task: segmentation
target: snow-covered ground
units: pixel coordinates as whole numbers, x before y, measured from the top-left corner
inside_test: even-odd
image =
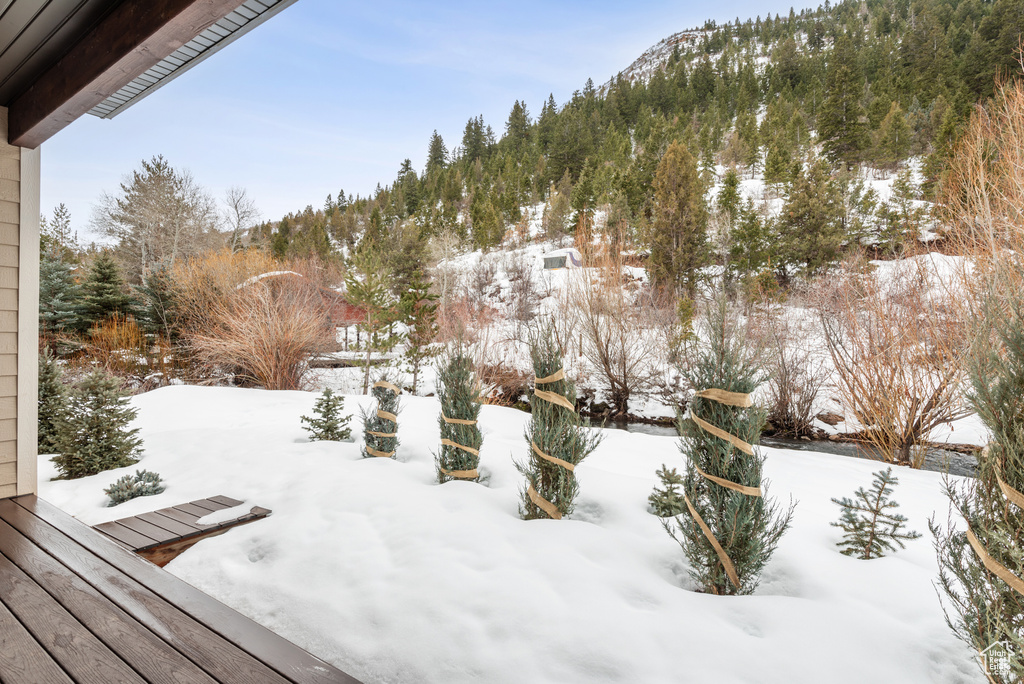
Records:
[[[436,485],[431,450],[438,446],[437,403],[433,398],[403,397],[398,461],[360,458],[358,443],[308,442],[298,418],[311,413],[315,393],[174,386],[133,397],[146,452],[138,467],[160,473],[168,483],[166,492],[108,509],[102,489],[135,467],[74,481],[50,481],[53,465],[41,458],[41,495],[90,525],[220,493],[273,509],[272,517],[202,542],[171,563],[166,569],[366,682],[619,682],[656,683],[985,682],[968,648],[951,636],[933,584],[938,569],[927,531],[927,517],[948,515],[939,474],[900,469],[896,496],[911,527],[927,535],[890,557],[864,562],[838,553],[837,507],[829,501],[868,484],[878,464],[840,456],[766,449],[770,496],[798,501],[794,520],[753,597],[717,597],[694,592],[681,551],[646,508],[661,463],[683,467],[676,439],[608,430],[600,447],[577,469],[581,488],[575,515],[564,521],[521,521],[517,512],[521,479],[512,461],[528,457],[522,434],[527,414],[485,405],[480,422],[485,438],[481,454],[487,485],[459,482]],[[346,406],[356,424],[366,397],[346,397]]]

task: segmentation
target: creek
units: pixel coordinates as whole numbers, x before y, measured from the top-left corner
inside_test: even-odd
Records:
[[[810,451],[879,461],[882,466],[880,452],[872,446],[860,443],[840,441],[791,439],[763,436],[760,443],[766,447],[804,451]],[[926,452],[923,470],[974,477],[977,462],[974,455],[951,450],[929,447]],[[617,429],[629,432],[659,436],[676,437],[677,433],[675,427],[669,426],[639,423],[617,422],[609,422],[603,425],[606,429]]]

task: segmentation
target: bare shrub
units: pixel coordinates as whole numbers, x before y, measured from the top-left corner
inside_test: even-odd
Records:
[[[228,370],[245,380],[270,389],[300,389],[310,356],[328,349],[333,342],[334,332],[318,285],[297,272],[272,275],[281,269],[267,256],[251,251],[235,253],[220,251],[176,269],[176,292],[185,325],[183,337],[198,361],[208,367]]]
[[[629,399],[634,393],[649,390],[654,378],[654,368],[660,346],[652,329],[655,310],[649,291],[629,283],[624,275],[621,257],[605,254],[594,258],[595,269],[571,271],[565,294],[564,315],[573,319],[580,334],[582,354],[601,374],[608,385],[615,415],[627,415]]]
[[[513,319],[521,323],[528,322],[535,317],[538,300],[534,286],[532,265],[529,258],[521,252],[515,252],[506,260],[505,267],[511,286],[510,291],[510,312]]]
[[[846,407],[865,429],[863,434],[890,462],[918,467],[923,464],[923,450],[917,449],[934,428],[968,415],[962,391],[964,378],[962,358],[968,347],[964,326],[944,297],[934,295],[933,283],[921,260],[895,263],[887,277],[847,273],[832,280],[830,291],[819,307],[827,347],[835,367]]]
[[[766,326],[770,344],[767,356],[767,369],[769,373],[767,385],[768,395],[767,403],[768,419],[776,431],[796,437],[813,435],[816,402],[822,388],[830,376],[827,367],[817,355],[800,326],[782,314],[766,317]]]

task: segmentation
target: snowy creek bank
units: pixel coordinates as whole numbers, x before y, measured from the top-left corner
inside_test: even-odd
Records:
[[[310,442],[298,419],[311,413],[316,393],[174,386],[132,397],[146,454],[137,466],[72,481],[52,481],[53,465],[40,459],[40,495],[90,525],[217,494],[273,509],[271,517],[201,542],[169,564],[167,570],[369,684],[389,682],[674,683],[984,683],[971,651],[947,629],[933,583],[939,571],[930,541],[926,537],[885,558],[863,562],[839,553],[838,507],[830,501],[869,484],[877,462],[763,446],[767,495],[781,502],[798,501],[793,522],[751,597],[716,597],[694,591],[682,552],[647,506],[661,464],[680,469],[686,466],[675,437],[605,429],[601,445],[577,469],[580,491],[573,516],[562,521],[519,519],[522,477],[514,465],[529,453],[522,434],[530,415],[512,409],[483,406],[481,468],[488,484],[455,481],[437,486],[433,452],[439,447],[438,404],[435,398],[402,396],[397,460],[360,458],[359,443]],[[926,533],[930,516],[945,520],[948,508],[938,473],[900,469],[895,497],[911,528]],[[103,489],[120,476],[142,468],[161,474],[167,491],[107,509]],[[359,410],[371,408],[367,396],[344,397],[357,436]]]
[[[869,445],[855,442],[824,439],[793,439],[769,436],[762,436],[760,442],[762,446],[806,452],[814,452],[877,461],[879,469],[885,467],[880,452]],[[923,470],[960,476],[973,477],[977,466],[977,458],[972,454],[957,450],[934,447],[929,447],[926,453]],[[610,421],[600,426],[606,429],[622,430],[632,433],[670,437],[678,437],[677,430],[672,426],[643,423],[615,422]],[[896,468],[897,477],[903,468]]]

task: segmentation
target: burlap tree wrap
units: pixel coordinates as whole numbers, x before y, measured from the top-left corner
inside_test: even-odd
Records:
[[[721,562],[728,578],[738,590],[741,585],[734,564],[688,497],[684,491],[683,496],[689,512],[700,528]],[[696,396],[732,406],[747,408],[753,405],[749,394],[736,393],[713,388],[709,388],[696,393]],[[748,455],[754,455],[753,447],[746,442],[706,422],[691,412],[691,418],[696,425],[705,431],[728,442]],[[747,496],[760,497],[762,493],[760,487],[746,486],[706,473],[691,458],[691,463],[698,474],[715,484]]]

